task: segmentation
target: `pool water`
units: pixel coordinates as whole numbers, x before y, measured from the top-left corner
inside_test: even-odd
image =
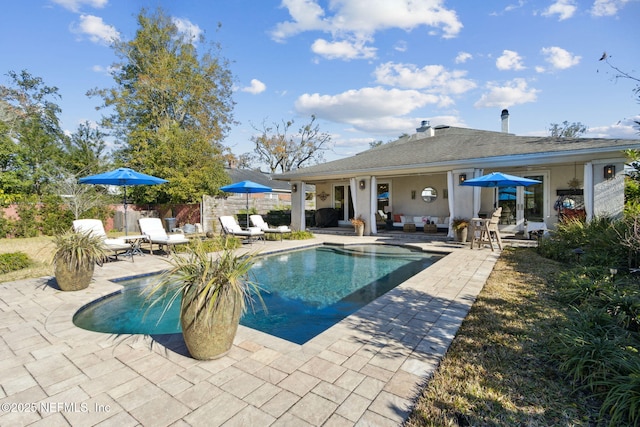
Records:
[[[298,344],[302,344],[437,261],[443,255],[413,250],[398,246],[369,244],[369,245],[334,246],[328,245],[258,257],[250,273],[263,290],[262,295],[267,311],[257,300],[241,319],[241,324]],[[179,301],[168,308],[161,303],[149,308],[145,301],[145,286],[158,278],[153,275],[118,282],[125,287],[122,292],[86,306],[74,315],[74,322],[77,326],[94,331],[118,334],[164,334],[181,332],[179,321]]]

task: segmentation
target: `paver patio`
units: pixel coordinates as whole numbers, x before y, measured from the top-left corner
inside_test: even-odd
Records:
[[[56,288],[54,279],[46,278],[0,283],[0,426],[47,425],[161,426],[174,425],[213,426],[351,426],[397,426],[406,419],[422,387],[434,371],[494,266],[500,253],[446,242],[410,241],[414,246],[449,253],[446,257],[303,345],[297,345],[240,325],[232,350],[225,356],[215,361],[198,361],[190,358],[180,334],[165,336],[117,336],[83,330],[72,325],[73,314],[83,305],[121,289],[111,279],[166,269],[165,257],[148,255],[136,258],[134,263],[125,259],[96,269],[94,280],[88,289],[75,292],[62,292]],[[394,238],[317,235],[313,240],[257,243],[245,247],[252,250],[275,251],[325,242],[346,243],[384,242]]]

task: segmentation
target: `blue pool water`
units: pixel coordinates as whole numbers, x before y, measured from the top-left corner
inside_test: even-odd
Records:
[[[442,255],[412,250],[403,246],[375,245],[324,246],[264,256],[257,259],[251,273],[263,290],[262,295],[267,311],[257,301],[241,319],[241,324],[296,343],[302,344],[437,261]],[[119,282],[125,287],[122,292],[89,305],[79,311],[74,317],[74,323],[78,326],[90,330],[118,334],[163,334],[180,332],[179,315],[179,302],[174,303],[163,316],[164,304],[157,304],[150,309],[145,304],[145,286],[155,280],[158,276],[147,276]]]

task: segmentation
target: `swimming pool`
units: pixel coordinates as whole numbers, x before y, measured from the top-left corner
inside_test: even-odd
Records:
[[[264,291],[262,295],[267,311],[258,302],[241,318],[241,324],[279,337],[298,344],[302,344],[437,261],[444,255],[414,250],[400,246],[369,244],[365,245],[332,246],[327,245],[258,257],[251,273]],[[123,291],[82,308],[74,317],[74,322],[77,326],[94,331],[118,334],[163,334],[180,332],[179,315],[179,306],[177,302],[162,316],[162,304],[158,304],[147,311],[144,289],[146,285],[157,279],[157,276],[147,276],[118,282],[124,286]]]

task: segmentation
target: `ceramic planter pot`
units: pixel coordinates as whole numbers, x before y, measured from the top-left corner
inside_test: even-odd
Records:
[[[76,268],[70,269],[66,263],[59,262],[55,266],[55,275],[57,283],[61,290],[66,291],[75,291],[87,288],[94,274],[95,264],[91,263],[85,266]]]
[[[459,242],[465,242],[467,241],[468,233],[468,229],[469,228],[465,227],[464,228],[458,229],[455,231],[456,241]]]
[[[356,225],[354,226],[356,235],[359,236],[363,236],[364,234],[364,224],[360,224],[362,225]]]
[[[192,357],[199,360],[207,360],[216,359],[226,355],[231,348],[237,331],[241,314],[242,295],[234,295],[220,304],[220,309],[210,314],[208,321],[200,320],[203,316],[209,314],[196,314],[195,303],[181,309],[181,323],[183,335],[186,345]]]

